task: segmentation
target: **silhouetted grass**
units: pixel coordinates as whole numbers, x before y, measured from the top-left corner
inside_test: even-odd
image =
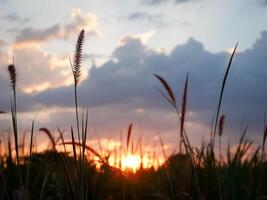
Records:
[[[27,199],[31,200],[40,199],[60,199],[125,200],[143,200],[218,199],[222,200],[227,199],[267,199],[267,164],[265,154],[265,146],[267,134],[267,128],[265,122],[261,146],[252,143],[246,136],[247,128],[244,129],[238,144],[234,146],[228,145],[225,156],[222,155],[221,142],[224,130],[225,116],[221,115],[219,120],[223,94],[232,61],[237,45],[232,54],[224,76],[220,93],[212,138],[207,144],[203,143],[200,147],[193,147],[185,130],[187,106],[189,78],[187,73],[180,105],[171,87],[165,79],[159,75],[155,75],[164,88],[166,94],[157,88],[163,96],[174,109],[178,117],[178,134],[177,145],[183,145],[184,151],[181,146],[179,152],[168,155],[165,149],[163,138],[159,135],[159,143],[157,147],[162,151],[164,163],[157,165],[160,156],[154,151],[151,159],[152,165],[144,168],[144,143],[141,135],[136,143],[133,137],[133,123],[130,124],[126,133],[120,132],[120,146],[109,152],[104,152],[100,139],[98,139],[100,152],[88,145],[88,108],[81,116],[81,121],[79,121],[77,86],[80,80],[80,72],[82,56],[82,49],[84,38],[84,29],[79,33],[74,56],[74,64],[71,63],[74,79],[75,113],[78,139],[75,139],[75,133],[70,123],[70,131],[66,133],[72,136],[70,140],[64,137],[65,133],[58,128],[57,136],[46,127],[39,128],[39,132],[35,132],[35,121],[32,122],[30,134],[29,151],[26,150],[25,134],[19,144],[19,131],[17,127],[16,90],[16,72],[14,63],[8,67],[12,92],[11,111],[13,130],[13,139],[9,135],[1,140],[0,165],[0,199]],[[122,169],[122,156],[139,155],[141,160],[139,168],[135,171],[131,169]],[[34,137],[39,137],[39,133],[44,133],[50,141],[50,148],[42,152],[34,151]],[[214,147],[217,125],[219,121],[219,155]],[[118,166],[110,163],[110,156],[114,156],[116,162],[118,161]],[[124,134],[127,140],[122,140]],[[2,110],[0,114],[6,114]],[[15,149],[15,159],[13,153]]]

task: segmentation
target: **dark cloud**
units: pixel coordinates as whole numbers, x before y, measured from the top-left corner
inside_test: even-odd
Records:
[[[199,1],[197,0],[175,0],[175,2],[173,3],[177,4],[181,4],[195,1]]]
[[[143,12],[134,12],[136,13],[132,13],[126,18],[131,21],[132,20],[144,20],[153,21],[157,20],[162,19],[162,15],[154,15]]]
[[[114,50],[109,60],[101,66],[94,66],[90,69],[88,78],[79,85],[78,91],[80,104],[97,110],[102,108],[105,116],[105,108],[111,116],[107,117],[110,122],[121,117],[125,120],[137,119],[142,114],[132,111],[138,108],[143,108],[144,115],[148,118],[142,118],[144,124],[151,124],[152,119],[158,123],[167,124],[169,119],[166,113],[171,113],[167,104],[155,89],[153,85],[161,86],[152,74],[156,73],[167,79],[180,100],[181,95],[186,73],[189,72],[188,110],[193,115],[188,115],[188,119],[191,121],[209,125],[213,116],[217,103],[219,94],[220,86],[230,54],[226,52],[215,53],[209,52],[203,48],[203,44],[192,38],[182,45],[178,45],[168,54],[160,53],[156,51],[148,49],[138,38],[128,37],[123,42],[123,44]],[[222,113],[226,114],[229,128],[239,128],[242,117],[247,121],[254,131],[256,126],[261,127],[263,113],[267,106],[266,76],[267,72],[267,59],[266,55],[267,41],[267,32],[263,32],[251,49],[237,53],[231,69],[226,87],[222,108]],[[50,89],[32,96],[24,95],[25,102],[25,106],[41,105],[47,107],[73,107],[73,87],[67,86],[53,89]],[[0,102],[3,102],[3,95]],[[101,120],[101,116],[97,119]],[[127,117],[129,112],[129,119]]]
[[[145,0],[141,1],[145,4],[150,5],[156,5],[161,4],[167,2],[173,2],[175,4],[181,4],[190,2],[199,1],[197,0]]]
[[[267,0],[258,0],[259,3],[263,6],[267,6]]]
[[[145,21],[147,22],[156,24],[161,26],[163,25],[167,25],[168,23],[163,20],[163,16],[158,14],[151,14],[144,12],[136,12],[132,13],[127,16],[120,17],[120,20],[137,21]]]
[[[82,15],[79,10],[74,10],[72,14],[73,16],[72,21],[67,24],[56,24],[51,26],[47,28],[41,29],[26,28],[22,30],[18,36],[16,37],[16,41],[17,43],[38,42],[45,42],[57,39],[66,39],[73,35],[73,34],[78,32],[84,28],[85,29],[87,34],[96,35],[98,34],[96,26],[97,26],[97,19],[95,15],[90,13],[88,14]]]
[[[142,3],[150,5],[156,5],[166,2],[170,1],[168,0],[142,0]]]
[[[12,13],[12,14],[3,15],[1,18],[4,20],[6,20],[10,22],[12,22],[25,23],[31,20],[28,18],[23,18],[19,17],[16,13]]]
[[[42,41],[51,40],[51,39],[60,37],[60,33],[61,27],[58,23],[57,25],[55,25],[46,29],[39,29],[27,28],[22,30],[20,34],[20,35],[17,36],[16,40],[17,42],[28,41]]]

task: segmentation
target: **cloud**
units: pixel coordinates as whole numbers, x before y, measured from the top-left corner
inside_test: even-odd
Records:
[[[7,109],[9,105],[9,95],[8,91],[9,85],[9,80],[7,76],[6,77],[7,70],[6,65],[7,67],[8,59],[8,54],[1,48],[5,46],[5,42],[1,40],[0,41],[0,71],[1,69],[0,78],[0,89],[1,93],[0,98],[0,110],[7,110]]]
[[[135,13],[131,13],[127,18],[129,18],[127,19],[131,21],[132,20],[146,20],[152,22],[154,22],[162,19],[162,15],[154,15],[143,12],[133,12]]]
[[[69,61],[66,55],[61,56],[48,53],[36,47],[14,48],[6,46],[6,48],[2,50],[0,44],[0,63],[2,72],[1,75],[6,81],[8,79],[8,75],[6,69],[7,65],[11,63],[13,57],[14,59],[18,77],[18,89],[23,93],[27,93],[27,94],[39,92],[45,90],[49,88],[54,88],[66,85],[68,85],[72,76],[70,68],[68,65]]]
[[[0,38],[0,49],[4,46],[7,44],[2,40]]]
[[[195,1],[194,2],[199,0],[175,0],[175,2],[173,3],[177,4],[181,4],[191,2]]]
[[[138,122],[144,129],[152,131],[154,130],[168,132],[175,129],[177,119],[168,105],[153,86],[162,87],[152,74],[158,74],[164,77],[170,84],[180,100],[186,73],[189,72],[189,87],[187,125],[193,130],[198,130],[193,127],[209,127],[217,104],[220,86],[230,54],[226,52],[213,53],[204,49],[203,44],[191,38],[184,44],[178,45],[168,54],[148,49],[142,39],[144,34],[134,35],[130,34],[121,40],[120,44],[112,53],[109,60],[100,66],[93,65],[88,73],[88,77],[78,86],[79,103],[83,107],[88,105],[91,110],[91,117],[95,126],[100,127],[104,124],[113,127],[121,127],[130,122]],[[227,123],[227,129],[234,130],[239,130],[241,120],[244,119],[254,133],[261,128],[261,120],[264,110],[267,106],[266,78],[267,70],[267,58],[265,54],[267,46],[267,32],[266,30],[251,48],[237,53],[230,72],[223,100],[222,113],[226,115]],[[46,90],[30,96],[21,94],[20,99],[24,99],[27,109],[33,106],[73,108],[73,86],[66,86]],[[34,75],[42,79],[44,71]],[[6,101],[1,94],[1,103]],[[59,81],[64,81],[64,77],[58,77]],[[201,128],[200,132],[209,130]]]
[[[157,5],[168,1],[170,0],[142,0],[142,3],[150,5]]]
[[[141,22],[139,21],[145,21],[149,23],[153,23],[158,25],[161,26],[169,24],[163,20],[163,16],[158,14],[151,14],[144,12],[134,12],[130,14],[129,15],[120,17],[120,20],[127,20],[132,22],[135,21]]]
[[[160,18],[163,16],[159,15],[153,15],[143,12],[136,12],[131,14],[127,17],[129,21],[130,20],[137,20],[148,19],[146,20],[151,21],[155,18]]]
[[[63,40],[67,39],[71,37],[82,29],[84,28],[85,29],[87,34],[95,35],[99,35],[97,28],[97,19],[96,15],[92,14],[93,13],[82,14],[80,10],[78,9],[74,9],[71,14],[72,16],[71,22],[66,24],[56,24],[44,29],[40,29],[26,28],[22,30],[20,34],[16,37],[16,44],[17,46],[29,43],[37,43],[46,42],[58,39],[63,39]]]
[[[46,53],[41,50],[37,48],[24,48],[22,49],[14,49],[13,54],[15,58],[15,62],[17,63],[17,68],[19,79],[19,84],[22,90],[27,93],[38,92],[42,91],[48,88],[59,87],[67,84],[67,80],[71,73],[68,73],[69,70],[67,58],[62,58],[54,59],[54,55]]]
[[[145,4],[150,5],[156,5],[161,4],[167,2],[173,2],[175,4],[183,4],[185,3],[199,1],[197,0],[145,0],[141,1]]]
[[[7,14],[2,16],[1,19],[6,20],[10,22],[14,22],[23,23],[29,22],[31,20],[28,18],[23,18],[19,17],[16,13],[11,13],[13,14]]]
[[[130,41],[134,41],[136,40],[141,42],[143,46],[144,45],[147,44],[148,41],[154,36],[155,32],[154,30],[150,30],[150,31],[138,34],[128,34],[121,39],[120,42],[121,46],[123,46]]]
[[[267,6],[267,0],[257,0],[259,4],[263,6]]]
[[[267,0],[262,0],[260,1],[263,6],[267,6]]]

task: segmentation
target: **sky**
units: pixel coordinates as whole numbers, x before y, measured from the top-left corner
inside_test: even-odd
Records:
[[[75,126],[74,97],[73,80],[68,56],[72,58],[76,40],[80,30],[85,29],[85,38],[82,71],[82,80],[78,88],[80,111],[89,106],[89,134],[93,137],[118,139],[121,132],[126,134],[128,125],[133,122],[136,137],[140,135],[152,143],[157,142],[157,136],[161,135],[166,144],[173,149],[178,143],[178,119],[173,110],[154,87],[162,87],[152,74],[158,74],[166,79],[173,88],[180,102],[186,74],[189,73],[188,108],[186,118],[186,129],[194,145],[198,145],[209,136],[211,124],[218,100],[220,86],[228,60],[235,44],[240,43],[230,73],[223,101],[222,112],[226,116],[224,141],[236,142],[243,128],[248,125],[248,136],[256,142],[261,140],[264,123],[264,114],[267,104],[266,76],[267,72],[267,0],[261,0],[112,0],[108,1],[100,0],[78,0],[72,1],[0,0],[0,110],[9,111],[10,90],[7,69],[14,56],[18,77],[18,96],[19,126],[21,130],[30,128],[32,119],[35,119],[38,128],[45,127],[55,130],[59,127],[68,131],[71,125]],[[0,130],[11,130],[10,115],[0,115]]]

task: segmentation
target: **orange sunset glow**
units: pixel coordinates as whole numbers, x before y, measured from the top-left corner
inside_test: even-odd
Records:
[[[267,77],[267,0],[95,0],[0,0],[0,183],[0,200],[221,200],[262,200],[267,198]]]

